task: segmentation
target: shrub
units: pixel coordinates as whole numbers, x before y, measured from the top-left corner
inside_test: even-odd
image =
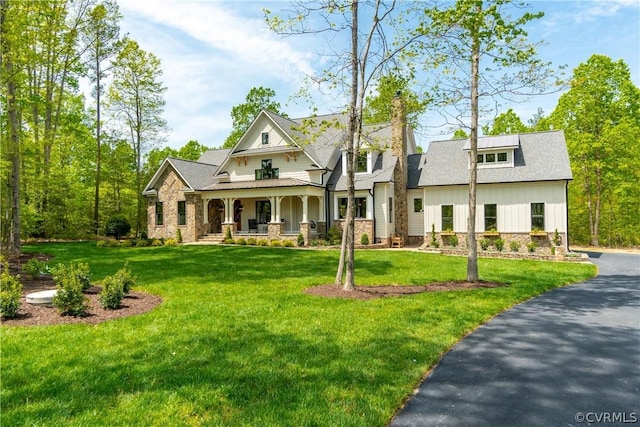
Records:
[[[451,246],[456,247],[459,243],[459,241],[457,235],[453,235],[449,237],[449,242]]]
[[[106,241],[104,240],[98,240],[96,244],[97,247],[100,248],[106,247]]]
[[[514,240],[513,239],[510,243],[510,247],[511,251],[516,252],[518,252],[520,248],[520,244],[518,241]]]
[[[120,246],[125,248],[130,247],[132,247],[134,243],[133,240],[128,239],[126,240],[122,240],[124,241],[120,242]]]
[[[51,271],[52,276],[56,284],[63,284],[68,282],[77,281],[80,285],[83,292],[91,287],[90,276],[90,269],[87,263],[79,263],[76,265],[70,263],[68,264],[60,264],[52,268]]]
[[[281,241],[276,239],[272,240],[271,239],[270,246],[275,247],[281,247],[282,245]]]
[[[247,245],[255,246],[257,243],[257,239],[253,237],[251,237],[247,239]]]
[[[58,273],[56,281],[57,285],[57,292],[53,299],[53,303],[58,309],[61,314],[66,315],[71,315],[75,317],[81,317],[85,315],[88,309],[88,299],[83,293],[83,286],[79,277],[74,274],[62,274]]]
[[[225,230],[224,240],[231,240],[232,238],[231,228],[229,227],[228,226]]]
[[[531,240],[528,244],[527,242],[527,248],[530,253],[536,252],[535,251],[537,247],[538,246],[536,242],[532,241]]]
[[[136,285],[137,280],[135,276],[132,276],[131,272],[127,268],[125,263],[125,267],[117,271],[114,276],[118,281],[122,283],[123,290],[125,294],[128,294],[131,290],[132,287]]]
[[[561,246],[562,242],[562,239],[557,229],[555,229],[553,240],[553,244],[556,246]]]
[[[17,316],[20,304],[20,299],[22,295],[22,285],[17,277],[10,274],[8,270],[8,265],[5,264],[0,275],[0,315],[6,318],[11,318]]]
[[[286,240],[282,242],[282,246],[287,247],[293,247],[295,246],[293,241],[291,240]]]
[[[313,239],[310,243],[310,246],[315,247],[317,247],[319,245],[319,241],[317,239]]]
[[[39,278],[40,274],[44,272],[46,268],[46,263],[36,258],[31,258],[22,266],[22,270],[33,280]]]
[[[430,246],[436,248],[440,247],[436,237],[435,226],[432,222],[431,239],[431,241]]]
[[[235,244],[235,240],[232,238],[228,238],[230,239],[224,239],[223,243],[228,244]]]
[[[267,246],[269,245],[269,241],[265,239],[259,239],[257,243],[259,247],[260,246]]]
[[[149,239],[144,239],[140,238],[136,243],[136,247],[147,247],[151,245],[151,241],[147,240]]]
[[[490,242],[490,240],[486,238],[481,238],[479,241],[479,243],[482,249],[486,251],[488,249]]]
[[[183,242],[182,234],[180,229],[177,229],[176,234],[175,241],[179,244]]]
[[[367,234],[365,233],[363,233],[360,240],[360,244],[363,245],[369,245],[369,238]]]
[[[114,239],[105,239],[103,240],[98,240],[96,246],[99,247],[104,248],[119,247],[121,246],[120,242]]]
[[[327,233],[327,240],[330,245],[337,245],[341,244],[342,238],[342,229],[335,225],[333,225],[329,230]]]
[[[153,239],[151,242],[151,246],[158,247],[163,246],[163,244],[162,240],[158,239]]]
[[[502,238],[499,238],[495,240],[494,244],[497,250],[500,252],[503,250],[505,242],[504,241]]]
[[[302,233],[299,233],[297,237],[297,245],[299,246],[303,246],[305,245],[305,241],[304,237]]]
[[[116,309],[121,307],[121,303],[125,294],[122,282],[118,280],[115,276],[107,276],[103,282],[103,289],[98,298],[101,306],[106,309]]]
[[[170,238],[166,240],[165,239],[164,246],[177,246],[177,243],[175,239],[171,238]]]
[[[130,232],[131,226],[125,217],[113,217],[106,222],[105,229],[105,235],[115,237],[116,240]]]
[[[240,238],[237,239],[236,244],[241,245],[246,245],[247,243],[245,238],[240,237]]]

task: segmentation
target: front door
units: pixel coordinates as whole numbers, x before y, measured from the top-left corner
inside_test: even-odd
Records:
[[[237,231],[241,231],[241,227],[242,221],[241,215],[243,208],[242,204],[240,200],[235,200],[234,205],[234,221],[236,224],[236,229]]]
[[[209,200],[208,208],[209,230],[210,233],[222,233],[222,225],[224,213],[224,206],[223,202],[219,199]]]

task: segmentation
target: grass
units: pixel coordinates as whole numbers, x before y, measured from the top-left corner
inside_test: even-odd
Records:
[[[89,262],[94,280],[99,280],[121,268],[125,262],[138,278],[139,289],[163,296],[163,304],[147,314],[93,325],[62,325],[42,327],[1,327],[1,425],[107,425],[111,426],[296,425],[384,426],[426,373],[454,343],[494,315],[523,300],[560,285],[583,280],[596,274],[593,266],[519,260],[480,259],[481,279],[509,283],[508,287],[427,294],[365,301],[319,298],[302,293],[303,288],[333,282],[338,251],[303,251],[278,248],[197,246],[107,249],[89,243],[29,245],[24,250],[55,255],[54,262]],[[358,285],[415,284],[464,279],[467,259],[401,251],[359,251],[356,255],[356,277]]]

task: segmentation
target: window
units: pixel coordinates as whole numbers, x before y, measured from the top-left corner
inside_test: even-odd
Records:
[[[178,210],[178,225],[186,225],[186,202],[184,201],[179,201],[177,206]]]
[[[484,211],[485,231],[493,231],[497,230],[497,204],[484,204]]]
[[[413,202],[414,206],[414,212],[423,212],[423,202],[422,198],[414,198]]]
[[[442,231],[453,231],[453,205],[441,205],[442,219]]]
[[[354,218],[366,218],[366,197],[355,197],[354,200],[355,215]],[[342,219],[346,218],[347,206],[347,198],[338,198],[338,210],[339,218]]]
[[[506,152],[502,152],[497,154],[497,158],[498,162],[506,162],[507,160],[507,154]]]
[[[272,168],[272,159],[266,159],[261,162],[262,169],[255,169],[255,180],[275,179],[279,179],[279,168]]]
[[[389,200],[389,223],[392,223],[394,219],[393,216],[393,198],[390,197],[388,200]]]
[[[544,208],[544,203],[531,203],[531,231],[540,231],[545,229]]]
[[[484,163],[484,155],[482,154],[478,154],[477,157],[477,163]]]
[[[256,208],[257,224],[268,224],[271,220],[271,210],[270,201],[258,200],[260,201],[256,201]]]
[[[267,132],[263,132],[261,135],[262,140],[262,144],[264,145],[268,145],[269,143],[269,133]]]
[[[155,211],[156,225],[158,226],[162,226],[163,224],[163,202],[156,202],[155,207]]]
[[[356,169],[355,172],[358,173],[364,173],[368,172],[368,157],[367,152],[360,152],[357,157],[356,165]]]
[[[494,163],[496,160],[496,154],[494,153],[487,153],[485,157],[487,163]]]

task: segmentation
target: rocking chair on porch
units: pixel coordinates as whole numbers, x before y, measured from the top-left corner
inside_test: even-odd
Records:
[[[257,219],[248,219],[248,223],[249,233],[256,233],[258,232]]]

